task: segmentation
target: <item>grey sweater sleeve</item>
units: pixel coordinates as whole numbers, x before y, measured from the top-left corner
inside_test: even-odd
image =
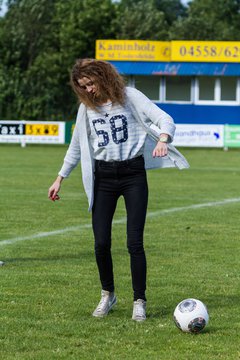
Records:
[[[169,135],[169,142],[172,142],[174,135],[176,127],[173,120],[171,116],[161,109],[140,91],[134,88],[127,87],[127,94],[130,98],[134,105],[138,110],[138,112],[142,114],[141,118],[145,118],[148,125],[150,127],[159,135],[162,133],[165,133]]]
[[[79,162],[81,158],[81,153],[79,139],[79,135],[80,119],[79,115],[80,111],[78,111],[78,114],[76,123],[70,144],[66,153],[62,167],[58,174],[64,178],[69,176],[72,170],[76,167]]]

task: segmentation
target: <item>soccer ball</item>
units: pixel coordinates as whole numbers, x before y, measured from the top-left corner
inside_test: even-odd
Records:
[[[201,301],[196,299],[190,298],[191,299],[186,299],[179,303],[176,307],[173,316],[174,321],[177,327],[184,332],[199,333],[207,324],[209,320],[209,316],[207,308]]]

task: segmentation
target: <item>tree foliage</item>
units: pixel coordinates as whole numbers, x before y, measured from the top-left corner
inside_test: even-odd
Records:
[[[116,38],[121,39],[130,39],[153,40],[167,40],[169,27],[164,13],[162,10],[158,10],[154,1],[155,0],[144,1],[146,0],[123,0],[120,4],[118,11],[118,15],[116,19],[117,26],[118,32],[117,30]]]
[[[69,84],[69,72],[76,59],[86,57],[95,57],[95,39],[127,39],[160,40],[180,39],[191,40],[240,40],[240,0],[193,0],[186,9],[179,0],[123,0],[119,1],[101,0],[8,0],[8,10],[4,17],[0,18],[0,119],[18,119],[63,120],[72,119],[75,115],[77,104]]]
[[[69,71],[76,59],[80,57],[94,57],[95,49],[95,39],[100,38],[110,38],[114,36],[111,23],[115,15],[115,5],[109,0],[71,0],[67,1],[59,0],[10,0],[9,9],[5,17],[0,21],[0,57],[1,61],[0,72],[4,74],[0,82],[1,104],[0,103],[1,118],[16,119],[22,118],[29,119],[46,119],[59,120],[72,118],[76,108],[75,100],[69,85]]]
[[[172,27],[170,35],[172,39],[195,40],[220,40],[224,41],[231,40],[233,41],[240,40],[240,0],[195,0],[190,3],[186,18],[179,18]]]
[[[186,16],[186,7],[178,0],[154,0],[154,4],[157,10],[158,10],[164,13],[165,15],[166,20],[169,26],[170,26],[178,19],[180,19]]]

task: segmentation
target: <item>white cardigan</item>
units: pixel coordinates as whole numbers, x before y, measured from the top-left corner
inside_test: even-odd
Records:
[[[134,88],[126,87],[126,95],[127,103],[131,110],[133,115],[147,133],[144,151],[145,169],[173,167],[181,169],[190,167],[187,160],[170,142],[172,142],[175,130],[175,125],[172,118],[162,110],[138,90]],[[63,166],[58,174],[64,178],[69,176],[71,172],[81,160],[82,178],[85,191],[88,199],[89,207],[90,212],[93,204],[94,184],[94,160],[91,153],[91,148],[89,142],[87,130],[87,110],[85,105],[81,104],[78,111],[76,123],[70,145],[65,156]],[[152,158],[152,152],[155,147],[161,133],[169,134],[168,156]]]

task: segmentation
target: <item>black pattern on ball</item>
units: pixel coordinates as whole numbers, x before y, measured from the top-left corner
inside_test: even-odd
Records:
[[[188,327],[190,332],[194,333],[198,333],[203,330],[204,326],[205,328],[206,323],[205,319],[201,317],[199,317],[194,319],[189,323]]]

